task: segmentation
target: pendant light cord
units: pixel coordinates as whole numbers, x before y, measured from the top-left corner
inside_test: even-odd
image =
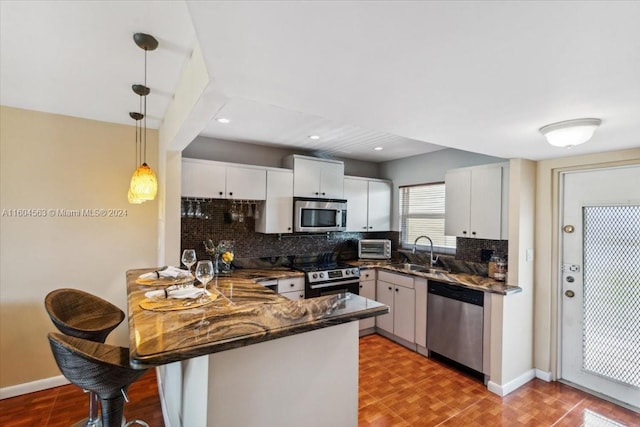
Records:
[[[147,136],[147,94],[144,97],[144,118],[143,116],[144,122],[144,158],[143,163],[147,164],[146,163]],[[144,80],[144,84],[145,88],[148,88],[147,83],[147,50],[145,47],[144,52],[145,50]]]

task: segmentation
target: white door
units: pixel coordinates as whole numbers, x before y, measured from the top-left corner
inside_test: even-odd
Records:
[[[640,166],[634,166],[563,173],[562,178],[562,209],[560,217],[561,271],[560,275],[561,337],[560,378],[636,407],[640,408]]]

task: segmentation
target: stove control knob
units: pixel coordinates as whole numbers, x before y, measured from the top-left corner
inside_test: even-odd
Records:
[[[358,271],[357,269],[353,269],[352,272],[353,275],[358,275]]]
[[[316,279],[317,278],[317,274],[315,273],[313,273],[312,276],[313,279]]]
[[[322,271],[320,274],[319,272],[319,277],[322,278],[324,278],[324,274]]]
[[[345,270],[345,274],[348,275],[350,275],[351,271],[349,270]]]

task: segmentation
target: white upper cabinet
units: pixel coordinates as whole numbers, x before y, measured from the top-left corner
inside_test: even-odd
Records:
[[[182,158],[182,188],[181,193],[182,197],[230,199],[261,200],[266,199],[266,168],[247,165],[238,165],[198,159]]]
[[[348,200],[347,207],[347,231],[353,232],[376,231],[389,231],[391,223],[391,182],[387,181],[356,177],[345,177],[344,182],[344,198]]]
[[[506,240],[508,232],[507,224],[508,168],[507,164],[495,164],[447,171],[445,178],[446,191],[445,208],[445,234],[460,237],[500,240]]]
[[[262,210],[259,217],[255,221],[255,231],[262,233],[292,233],[293,201],[293,171],[285,169],[280,170],[267,170],[267,181],[266,200],[262,206]]]
[[[335,198],[342,199],[344,196],[343,190],[344,168],[343,162],[339,161],[320,159],[297,155],[290,155],[285,158],[283,162],[284,166],[293,169],[294,177],[294,196],[299,197],[322,198]]]

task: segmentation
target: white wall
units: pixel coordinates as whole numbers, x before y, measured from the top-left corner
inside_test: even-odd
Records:
[[[249,143],[222,140],[199,136],[183,151],[183,157],[211,160],[234,163],[249,164],[270,167],[282,168],[282,158],[290,154],[302,154],[314,157],[313,153],[287,149],[271,146],[258,145]],[[336,158],[345,162],[345,175],[378,178],[380,171],[377,163],[341,158]]]
[[[107,299],[127,313],[125,270],[155,265],[157,246],[156,241],[157,201],[131,206],[126,200],[129,181],[135,167],[134,127],[4,107],[0,108],[0,146],[1,152],[0,207],[4,213],[1,218],[0,295],[0,387],[5,388],[61,375],[49,350],[46,334],[55,329],[44,309],[44,298],[49,291],[63,287],[78,288]],[[50,209],[83,209],[121,209],[127,216],[65,217],[51,215]],[[149,130],[147,161],[153,169],[157,167],[157,132]],[[128,327],[126,319],[111,335],[108,341],[128,347]],[[12,209],[43,209],[47,217],[17,217],[10,214]]]
[[[424,184],[429,183],[444,182],[446,170],[457,168],[493,163],[504,162],[505,159],[454,149],[445,149],[439,151],[392,161],[380,163],[380,178],[387,179],[393,181],[392,212],[392,229],[398,231],[399,220],[398,203],[399,197],[398,188],[405,185]]]

